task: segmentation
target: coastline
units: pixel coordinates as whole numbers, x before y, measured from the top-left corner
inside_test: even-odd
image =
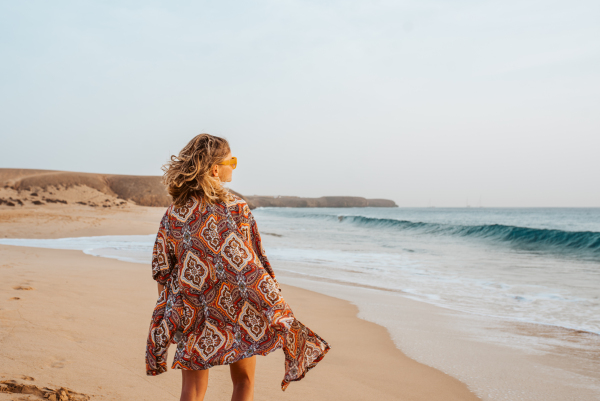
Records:
[[[181,380],[177,371],[154,377],[144,376],[143,357],[148,325],[157,290],[146,265],[90,256],[78,251],[18,247],[1,245],[0,250],[0,267],[4,279],[0,286],[2,297],[0,340],[2,346],[0,380],[14,380],[39,386],[67,387],[96,399],[177,399]],[[332,350],[321,363],[300,382],[292,384],[284,394],[287,399],[347,399],[474,400],[478,399],[462,382],[438,370],[411,359],[397,348],[386,328],[357,317],[358,308],[347,301],[289,285],[283,281],[283,294],[297,316],[332,344]],[[117,210],[92,210],[86,207],[52,205],[41,208],[24,208],[19,211],[0,209],[0,221],[4,237],[23,238],[52,238],[105,235],[135,235],[154,234],[164,209],[132,206]],[[258,358],[256,399],[280,399],[282,395],[279,385],[283,372],[283,353]],[[222,366],[212,368],[207,400],[230,394],[229,370]],[[0,392],[0,400],[12,399],[13,395]]]
[[[6,204],[13,207],[54,204],[82,204],[94,207],[120,207],[131,202],[143,206],[166,207],[170,205],[171,200],[160,176],[141,176],[110,174],[87,173],[68,171],[4,168],[0,168],[0,205]],[[228,191],[246,200],[250,209],[263,207],[398,207],[392,199],[370,199],[354,196],[326,196],[318,198],[308,198],[293,196],[245,196],[233,190]]]
[[[562,401],[566,400],[583,401],[597,399],[600,392],[600,336],[592,333],[532,323],[521,323],[495,317],[476,315],[445,308],[418,300],[414,300],[399,292],[308,279],[292,273],[281,272],[279,281],[333,296],[350,302],[359,308],[358,318],[386,327],[396,347],[413,359],[451,375],[466,384],[481,400],[500,401]]]
[[[562,220],[544,210],[511,212],[471,213],[464,211],[442,211],[433,214],[423,209],[406,209],[383,211],[366,208],[353,214],[340,209],[305,212],[299,209],[280,211],[273,209],[254,212],[267,235],[263,240],[272,264],[279,267],[280,281],[350,301],[359,307],[360,317],[386,327],[399,348],[413,359],[439,369],[464,382],[482,399],[497,401],[527,401],[600,400],[600,337],[598,331],[597,265],[585,260],[578,260],[574,251],[571,258],[554,257],[552,250],[548,253],[529,251],[499,241],[477,236],[470,238],[421,232],[421,225],[447,224],[454,228],[487,226],[495,230],[499,223],[514,227],[517,220],[529,218],[531,223],[525,226],[553,228],[560,234],[571,224],[576,232],[584,231],[589,227],[596,236],[597,213],[585,220],[587,213],[564,213]],[[388,228],[378,226],[381,221],[393,226]]]

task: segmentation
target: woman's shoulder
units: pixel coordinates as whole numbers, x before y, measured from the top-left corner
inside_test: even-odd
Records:
[[[194,212],[200,208],[202,204],[202,200],[195,196],[190,196],[187,200],[184,205],[178,205],[173,203],[166,209],[165,216],[169,218],[173,218],[183,222],[187,221]]]
[[[182,221],[186,221],[194,212],[198,211],[203,214],[206,212],[216,212],[220,214],[218,211],[223,208],[228,209],[232,212],[236,213],[240,213],[246,216],[250,216],[250,208],[247,202],[242,197],[237,194],[229,192],[228,200],[211,204],[196,196],[190,197],[184,205],[171,204],[167,209],[165,213],[166,217]]]
[[[250,208],[247,202],[240,196],[234,193],[230,193],[231,197],[227,204],[228,208],[236,210],[237,212],[247,217],[247,216],[251,215]]]
[[[246,201],[240,196],[236,194],[230,193],[230,198],[227,202],[227,206],[231,208],[236,206],[239,208],[247,207],[248,206]]]
[[[246,204],[246,202],[242,197],[237,194],[231,192],[229,193],[230,199],[231,200],[227,203],[230,205],[239,205]]]

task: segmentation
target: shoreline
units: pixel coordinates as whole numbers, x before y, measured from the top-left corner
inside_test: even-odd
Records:
[[[420,299],[412,294],[400,289],[394,289],[365,284],[333,279],[325,277],[312,276],[308,274],[280,268],[279,271],[283,271],[285,276],[285,274],[312,281],[335,284],[347,287],[356,287],[390,293],[397,294],[405,298],[430,305],[439,308],[445,309],[449,311],[482,317],[482,318],[499,320],[517,325],[519,324],[545,327],[551,330],[563,331],[568,333],[589,335],[600,339],[600,332],[597,332],[570,327],[563,326],[556,324],[545,323],[533,321],[522,320],[495,315],[464,311],[458,308],[454,308],[450,306],[428,301],[425,299]]]
[[[17,380],[25,376],[33,378],[30,383],[42,387],[67,387],[96,399],[177,399],[181,379],[177,372],[168,372],[156,377],[145,376],[143,355],[148,322],[156,296],[156,289],[147,269],[141,264],[85,255],[80,251],[20,247],[1,245],[0,250],[4,280],[0,288],[6,306],[0,312],[3,329],[0,333],[2,346],[0,380]],[[283,293],[299,319],[312,327],[332,344],[332,350],[317,368],[313,369],[302,381],[293,383],[285,393],[286,398],[325,400],[339,398],[361,400],[371,396],[383,400],[409,399],[420,400],[478,400],[465,384],[442,372],[413,360],[396,348],[385,328],[357,318],[358,308],[343,300],[283,284]],[[281,398],[280,384],[284,369],[283,353],[277,352],[257,360],[256,399],[276,400]],[[227,393],[230,386],[227,366],[212,367],[207,399]],[[169,353],[169,367],[173,357],[173,345]],[[137,282],[143,284],[131,291]]]
[[[177,399],[180,385],[179,375],[172,372],[149,379],[144,375],[143,356],[147,327],[156,297],[156,289],[147,266],[113,259],[89,256],[80,251],[29,248],[1,245],[0,250],[3,281],[0,285],[4,306],[0,311],[1,326],[0,337],[3,351],[0,355],[2,380],[23,380],[24,375],[35,379],[30,382],[39,386],[64,386],[85,394],[104,399]],[[359,308],[344,300],[284,284],[284,296],[298,317],[331,343],[332,350],[319,366],[298,383],[293,383],[285,393],[287,399],[352,399],[479,400],[460,380],[412,359],[397,348],[386,327],[358,318]],[[52,238],[105,235],[135,235],[154,234],[164,209],[129,207],[124,210],[103,211],[53,206],[40,211],[21,209],[21,217],[0,209],[0,219],[4,237]],[[283,353],[258,359],[256,399],[281,399],[279,383],[283,374]],[[212,367],[207,400],[228,394],[230,390],[229,372],[225,366]],[[9,394],[0,393],[0,400],[11,399]]]
[[[597,399],[600,392],[600,339],[597,335],[535,324],[528,324],[471,314],[441,307],[406,297],[398,293],[357,286],[348,286],[280,274],[279,281],[333,296],[350,302],[359,308],[358,318],[386,327],[397,348],[413,359],[451,375],[464,383],[482,400],[505,401],[532,401],[539,400],[552,401]]]
[[[597,367],[600,361],[600,337],[593,333],[556,326],[522,322],[504,318],[465,312],[415,298],[409,293],[307,275],[299,273],[293,262],[271,259],[280,282],[350,303],[356,310],[354,318],[373,323],[386,330],[387,338],[393,340],[392,347],[414,361],[434,368],[459,380],[482,399],[495,401],[556,400],[586,400],[596,398],[600,393],[600,372]],[[84,207],[74,212],[60,205],[42,211],[47,223],[37,226],[35,231],[27,230],[27,224],[2,225],[18,237],[25,238],[25,234],[33,238],[56,238],[107,235],[153,235],[164,209],[132,206],[119,210],[97,212]],[[30,211],[28,219],[39,222],[39,210]],[[69,220],[57,231],[55,220],[63,221],[65,216],[76,219]],[[4,210],[0,209],[0,223],[5,216]],[[295,311],[299,308],[290,300],[290,304]],[[390,312],[382,314],[383,307]],[[478,355],[472,355],[475,348]]]

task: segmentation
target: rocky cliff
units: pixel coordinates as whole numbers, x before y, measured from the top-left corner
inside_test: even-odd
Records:
[[[338,196],[334,196],[315,198],[306,198],[291,196],[281,196],[277,197],[267,196],[246,196],[247,201],[254,207],[397,207],[396,203],[392,200],[380,199],[368,199],[361,197]]]

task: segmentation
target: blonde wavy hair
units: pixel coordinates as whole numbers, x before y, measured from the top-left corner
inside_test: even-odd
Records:
[[[161,167],[164,172],[163,182],[172,198],[175,206],[180,207],[186,204],[190,197],[195,196],[212,204],[219,202],[226,202],[232,198],[229,191],[221,185],[219,178],[211,176],[211,170],[214,165],[224,161],[230,150],[229,142],[225,139],[204,133],[193,138],[180,152],[178,156],[172,155],[169,162]]]

